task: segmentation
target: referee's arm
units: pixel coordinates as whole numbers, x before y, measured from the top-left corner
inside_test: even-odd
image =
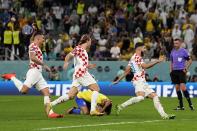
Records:
[[[187,57],[186,60],[187,60],[185,70],[187,72],[189,68],[192,63],[192,61],[191,57]]]

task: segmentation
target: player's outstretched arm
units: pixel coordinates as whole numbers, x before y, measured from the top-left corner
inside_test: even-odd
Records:
[[[92,69],[96,67],[96,64],[88,64],[87,68],[90,69]]]
[[[146,69],[150,68],[159,63],[165,60],[166,59],[165,56],[161,56],[159,59],[153,62],[147,63],[143,63],[141,64],[142,68]]]
[[[72,53],[70,53],[66,55],[64,62],[64,67],[63,65],[64,70],[66,70],[68,66],[70,61],[74,56]]]
[[[112,84],[116,84],[126,76],[127,74],[131,72],[131,70],[130,66],[127,66],[124,72],[125,73],[120,76],[120,78],[119,76],[117,80],[112,83]]]

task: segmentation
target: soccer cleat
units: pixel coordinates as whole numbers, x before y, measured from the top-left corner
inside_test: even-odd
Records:
[[[183,107],[178,106],[173,110],[185,110],[185,108]]]
[[[69,108],[66,112],[66,114],[72,114],[73,109],[76,109],[76,107],[71,107],[73,108]]]
[[[105,114],[100,112],[99,112],[96,110],[92,111],[90,113],[91,116],[103,116]]]
[[[16,77],[16,74],[14,73],[10,73],[8,74],[4,74],[0,76],[3,78],[9,80],[13,77]]]
[[[194,111],[195,110],[193,106],[194,105],[189,105],[190,109],[190,110]]]
[[[122,109],[123,108],[119,105],[116,105],[116,109],[115,107],[116,111],[116,115],[119,115]]]
[[[49,114],[48,117],[49,118],[63,118],[63,115],[62,114],[52,113],[53,114]]]
[[[168,115],[161,118],[165,120],[175,119],[176,116],[172,114],[170,115]]]

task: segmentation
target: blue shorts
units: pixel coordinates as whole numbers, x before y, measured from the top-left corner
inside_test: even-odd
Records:
[[[86,106],[89,110],[91,105],[90,103],[85,101],[84,99],[76,97],[75,100],[76,103],[79,108]]]

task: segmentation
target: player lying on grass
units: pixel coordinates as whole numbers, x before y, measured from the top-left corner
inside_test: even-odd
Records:
[[[42,68],[44,68],[48,71],[50,71],[50,68],[46,65],[44,64],[43,59],[43,55],[40,49],[44,41],[45,40],[43,35],[39,34],[36,34],[33,41],[30,45],[29,48],[29,58],[30,60],[29,69],[26,75],[26,79],[24,83],[23,83],[19,80],[16,78],[16,74],[6,74],[2,75],[2,78],[7,79],[13,81],[18,90],[23,94],[26,94],[31,87],[34,86],[35,86],[37,90],[41,92],[43,94],[44,98],[45,111],[49,118],[59,118],[64,116],[62,115],[60,115],[53,112],[50,105],[50,95],[48,85],[42,75]]]
[[[90,112],[91,100],[91,96],[93,92],[91,90],[87,90],[85,91],[79,92],[75,98],[75,101],[78,107],[73,107],[67,110],[67,114],[83,114],[88,115]],[[109,115],[111,113],[112,105],[112,101],[106,96],[100,93],[99,94],[97,100],[97,105],[96,109],[100,112],[105,113],[103,114]]]
[[[159,63],[165,60],[165,57],[163,56],[159,58],[160,59],[153,62],[147,64],[145,63],[144,62],[141,56],[144,51],[145,51],[145,47],[143,43],[136,43],[135,48],[135,53],[131,58],[127,67],[126,66],[125,72],[118,80],[114,81],[113,85],[114,84],[116,84],[130,72],[132,71],[134,74],[133,80],[132,80],[134,88],[135,88],[136,97],[133,97],[128,100],[125,102],[117,106],[117,114],[119,114],[119,112],[128,106],[142,101],[147,97],[152,99],[155,107],[156,109],[163,119],[174,119],[175,117],[175,115],[170,115],[166,114],[160,102],[159,98],[155,92],[148,84],[145,79],[145,69],[146,69],[150,68]]]

